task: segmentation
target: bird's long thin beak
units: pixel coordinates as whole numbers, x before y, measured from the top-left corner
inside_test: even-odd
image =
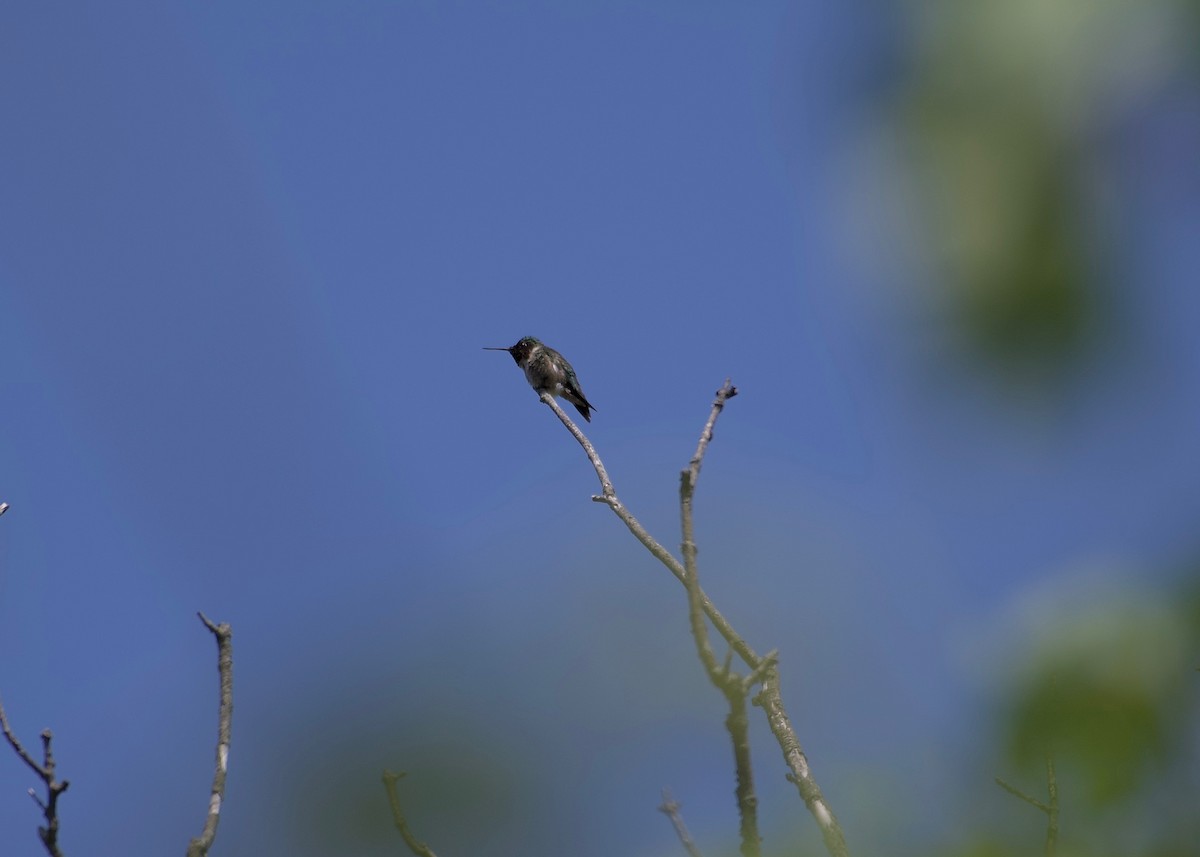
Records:
[[[511,348],[484,347],[482,350],[498,350],[502,351],[511,352]]]

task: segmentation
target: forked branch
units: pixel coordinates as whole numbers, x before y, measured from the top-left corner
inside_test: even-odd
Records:
[[[0,703],[0,726],[7,741],[14,751],[43,782],[46,789],[46,796],[44,800],[37,795],[34,789],[29,789],[29,794],[42,810],[46,824],[38,828],[38,834],[47,852],[53,857],[64,857],[58,844],[59,822],[57,811],[57,803],[60,795],[66,791],[69,786],[69,781],[61,781],[56,778],[55,769],[56,765],[52,750],[52,732],[48,729],[42,730],[43,761],[39,764],[22,745],[10,727],[2,703]]]
[[[589,440],[549,393],[540,393],[541,400],[550,407],[583,448],[597,473],[601,484],[602,494],[592,496],[592,501],[608,505],[644,547],[668,569],[683,584],[687,573],[682,563],[648,533],[638,520],[628,510],[620,500],[601,460]],[[748,644],[736,632],[701,589],[700,596],[702,609],[715,628],[744,662],[754,667],[761,659]]]
[[[826,848],[833,857],[848,857],[849,853],[841,827],[817,785],[782,701],[775,651],[760,657],[716,608],[700,586],[695,567],[695,545],[691,519],[691,500],[705,451],[713,436],[713,427],[727,400],[737,393],[728,379],[718,394],[694,455],[681,479],[684,563],[678,560],[647,532],[620,500],[602,462],[589,440],[549,393],[539,395],[582,446],[600,479],[601,493],[591,499],[608,505],[639,541],[684,585],[688,592],[690,622],[699,655],[711,680],[724,690],[732,708],[727,722],[734,742],[739,781],[738,789],[739,807],[742,812],[742,840],[743,854],[751,840],[757,848],[757,830],[746,825],[754,819],[744,811],[756,802],[749,776],[749,756],[739,757],[739,747],[748,748],[735,733],[737,721],[744,721],[744,695],[740,719],[736,708],[737,686],[747,694],[754,685],[761,684],[761,689],[752,702],[763,709],[789,769],[787,777],[794,784],[821,831]],[[745,677],[733,673],[728,664],[719,666],[708,642],[704,617],[751,670]],[[743,789],[743,772],[747,778]]]

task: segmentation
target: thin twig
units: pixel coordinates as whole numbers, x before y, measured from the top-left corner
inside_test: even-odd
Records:
[[[702,594],[699,583],[698,565],[696,559],[697,549],[694,539],[692,512],[692,487],[686,469],[682,474],[680,490],[681,506],[682,551],[686,574],[683,582],[688,598],[689,624],[700,660],[708,676],[714,685],[722,688],[731,672],[730,664],[720,665],[708,639],[707,624],[703,609]]]
[[[1046,857],[1051,857],[1055,854],[1059,828],[1059,807],[1058,790],[1053,758],[1047,757],[1048,797],[1049,798],[1048,823],[1045,850]]]
[[[39,826],[38,833],[43,845],[51,857],[64,857],[58,843],[59,821],[57,813],[57,804],[59,796],[69,788],[69,781],[60,781],[56,779],[55,772],[56,765],[52,750],[52,732],[48,729],[42,730],[41,737],[43,748],[43,762],[39,764],[22,745],[9,725],[2,703],[0,703],[0,728],[11,747],[32,771],[42,780],[46,787],[46,800],[39,798],[33,789],[29,789],[29,794],[42,810],[46,823],[45,827]]]
[[[203,857],[207,854],[215,839],[225,793],[230,745],[233,706],[232,697],[232,629],[228,623],[215,624],[201,612],[197,616],[214,636],[218,647],[218,666],[220,685],[219,717],[215,767],[208,812],[201,835],[191,840],[187,850],[187,857]]]
[[[672,797],[668,789],[664,788],[662,792],[664,802],[657,809],[668,816],[682,845],[691,857],[701,857],[701,853],[690,835],[679,811],[681,807]]]
[[[727,378],[725,383],[717,393],[709,416],[703,428],[696,451],[680,478],[680,499],[682,540],[681,551],[684,561],[684,573],[683,582],[688,596],[690,625],[699,657],[712,683],[728,694],[732,687],[727,690],[732,673],[728,661],[723,668],[719,666],[709,641],[703,608],[704,604],[703,593],[700,587],[693,519],[693,500],[704,454],[713,435],[713,427],[727,400],[738,393]],[[756,670],[759,665],[756,658],[747,665]],[[739,678],[736,689],[741,687]]]
[[[728,670],[722,670],[718,665],[707,636],[696,558],[697,550],[694,535],[693,512],[693,498],[704,454],[711,439],[716,420],[723,409],[725,401],[736,394],[736,390],[728,379],[717,393],[710,415],[703,428],[696,451],[687,468],[681,472],[680,485],[680,496],[682,543],[681,550],[684,560],[685,577],[683,581],[688,594],[690,624],[700,658],[712,682],[720,688],[728,675]],[[753,669],[758,664],[749,664]]]
[[[1047,829],[1044,852],[1047,857],[1051,857],[1055,854],[1059,828],[1059,809],[1058,790],[1053,759],[1047,757],[1047,781],[1048,803],[1044,803],[1011,785],[1000,778],[995,778],[996,783],[1011,794],[1023,801],[1028,803],[1043,812],[1047,815]]]
[[[693,488],[698,479],[703,457],[708,445],[713,438],[713,431],[716,421],[723,409],[727,400],[738,395],[737,388],[732,385],[731,380],[727,378],[722,387],[717,391],[715,400],[708,419],[702,431],[696,451],[689,464],[689,471]]]
[[[994,778],[996,784],[1016,797],[1025,802],[1044,812],[1050,811],[1048,805],[1027,794],[1000,778]]]
[[[410,830],[402,811],[396,786],[397,781],[406,776],[406,772],[395,773],[389,770],[385,770],[382,775],[382,779],[392,812],[394,824],[410,850],[419,857],[437,857],[431,848],[425,843],[417,839]]]
[[[23,761],[41,778],[45,778],[46,772],[32,757],[25,749],[11,729],[2,703],[0,701],[0,726],[9,744]]]

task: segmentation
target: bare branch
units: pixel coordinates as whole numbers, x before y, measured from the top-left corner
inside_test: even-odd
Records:
[[[727,400],[736,396],[739,391],[732,385],[731,380],[727,378],[724,384],[717,392],[710,415],[704,427],[695,453],[689,464],[690,479],[693,489],[698,479],[703,457],[709,444],[713,438],[713,431],[716,421],[723,409]]]
[[[739,814],[740,849],[743,857],[759,857],[761,850],[761,837],[758,830],[757,815],[758,802],[754,787],[749,738],[749,722],[747,714],[747,694],[742,690],[740,679],[736,676],[722,688],[730,708],[725,722],[734,751],[736,782],[735,792]]]
[[[396,786],[397,781],[406,776],[406,772],[395,773],[389,770],[384,770],[382,779],[392,812],[394,824],[410,850],[419,857],[437,857],[431,848],[425,843],[417,839],[409,828],[402,811]]]
[[[724,406],[726,400],[736,395],[736,389],[728,378],[718,392],[708,419],[703,427],[697,449],[687,468],[680,473],[680,498],[682,539],[681,550],[684,560],[684,573],[683,582],[688,595],[690,625],[701,662],[714,685],[724,690],[731,673],[728,661],[723,668],[719,666],[708,639],[703,607],[703,593],[699,585],[693,517],[693,498],[704,454],[713,435],[713,427]],[[747,663],[753,668],[757,667],[757,657]]]
[[[753,702],[764,709],[771,730],[780,746],[789,769],[788,779],[796,785],[800,795],[819,826],[827,849],[833,857],[848,857],[849,853],[840,825],[826,802],[811,774],[807,760],[783,704],[774,652],[769,660],[759,657],[715,607],[686,567],[650,535],[620,501],[603,465],[592,444],[548,392],[539,397],[552,410],[585,450],[601,482],[602,494],[592,497],[593,501],[607,504],[634,535],[689,591],[689,604],[694,598],[715,629],[752,671],[748,677],[736,677],[737,682],[748,688],[760,682],[763,686]],[[693,458],[682,482],[688,491],[693,491],[705,451],[712,438],[713,426],[726,401],[737,393],[728,379],[720,391]],[[694,545],[689,526],[684,535],[684,555],[694,564]],[[702,655],[707,671],[711,665]]]
[[[658,807],[659,811],[667,815],[671,822],[681,843],[690,857],[701,857],[701,853],[689,833],[679,811],[682,806],[673,799],[668,789],[664,788],[662,792],[664,802]]]
[[[1047,815],[1047,830],[1045,844],[1045,857],[1051,857],[1055,854],[1059,828],[1059,806],[1056,776],[1053,759],[1047,757],[1047,779],[1048,803],[1044,803],[1014,787],[1000,778],[995,778],[996,783],[1011,794],[1035,807]]]
[[[63,857],[62,852],[58,845],[59,821],[57,814],[57,804],[59,796],[69,788],[69,781],[60,781],[56,779],[55,772],[56,765],[52,749],[52,732],[48,729],[42,730],[43,760],[39,765],[22,745],[10,727],[2,703],[0,703],[0,728],[9,744],[17,754],[45,784],[47,796],[45,800],[40,799],[32,788],[28,792],[42,810],[47,825],[38,827],[38,834],[44,846],[51,857]]]
[[[726,724],[734,752],[737,799],[740,823],[740,848],[744,857],[758,857],[761,851],[757,820],[757,799],[754,788],[748,731],[747,700],[748,691],[743,678],[732,671],[729,658],[723,666],[719,664],[708,640],[707,625],[702,608],[693,517],[693,497],[704,453],[712,437],[713,428],[726,400],[737,392],[728,379],[719,391],[710,415],[702,431],[697,449],[687,468],[681,472],[680,491],[682,550],[686,574],[684,585],[688,595],[689,621],[698,655],[712,684],[726,697],[729,708]]]
[[[220,686],[218,733],[215,767],[208,812],[201,835],[191,840],[187,850],[187,857],[203,857],[207,854],[215,839],[225,792],[231,736],[233,703],[232,698],[232,629],[228,623],[215,624],[200,611],[198,616],[215,638],[218,648],[218,666]]]
[[[723,687],[730,673],[730,662],[720,666],[709,642],[706,620],[704,613],[696,558],[697,550],[694,538],[692,514],[692,493],[689,473],[686,469],[682,474],[680,492],[681,497],[682,545],[686,575],[683,582],[688,597],[689,623],[699,658],[713,684],[719,688]]]

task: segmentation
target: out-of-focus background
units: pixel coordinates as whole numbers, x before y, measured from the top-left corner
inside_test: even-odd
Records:
[[[235,720],[228,792],[215,854],[378,855],[401,853],[378,778],[385,766],[410,772],[400,786],[415,831],[443,854],[667,855],[681,851],[657,805],[669,785],[705,854],[735,851],[737,826],[723,705],[693,656],[682,589],[591,496],[595,474],[507,356],[479,350],[535,334],[568,355],[598,411],[588,429],[627,504],[666,545],[678,545],[677,479],[723,378],[739,385],[708,455],[696,505],[701,567],[708,592],[757,649],[780,648],[785,698],[816,775],[856,854],[1027,854],[1042,849],[1044,818],[994,785],[995,776],[1043,798],[1045,757],[1055,758],[1062,804],[1061,850],[1073,854],[1197,854],[1200,510],[1200,8],[1189,0],[1023,0],[814,3],[117,3],[98,5],[12,2],[0,14],[0,499],[12,505],[0,523],[0,696],[28,745],[50,725],[64,778],[61,840],[66,853],[180,853],[204,820],[217,718],[215,648],[195,610],[235,627]],[[766,853],[819,853],[819,838],[761,721],[753,733]],[[0,747],[0,851],[39,854],[31,773]]]

